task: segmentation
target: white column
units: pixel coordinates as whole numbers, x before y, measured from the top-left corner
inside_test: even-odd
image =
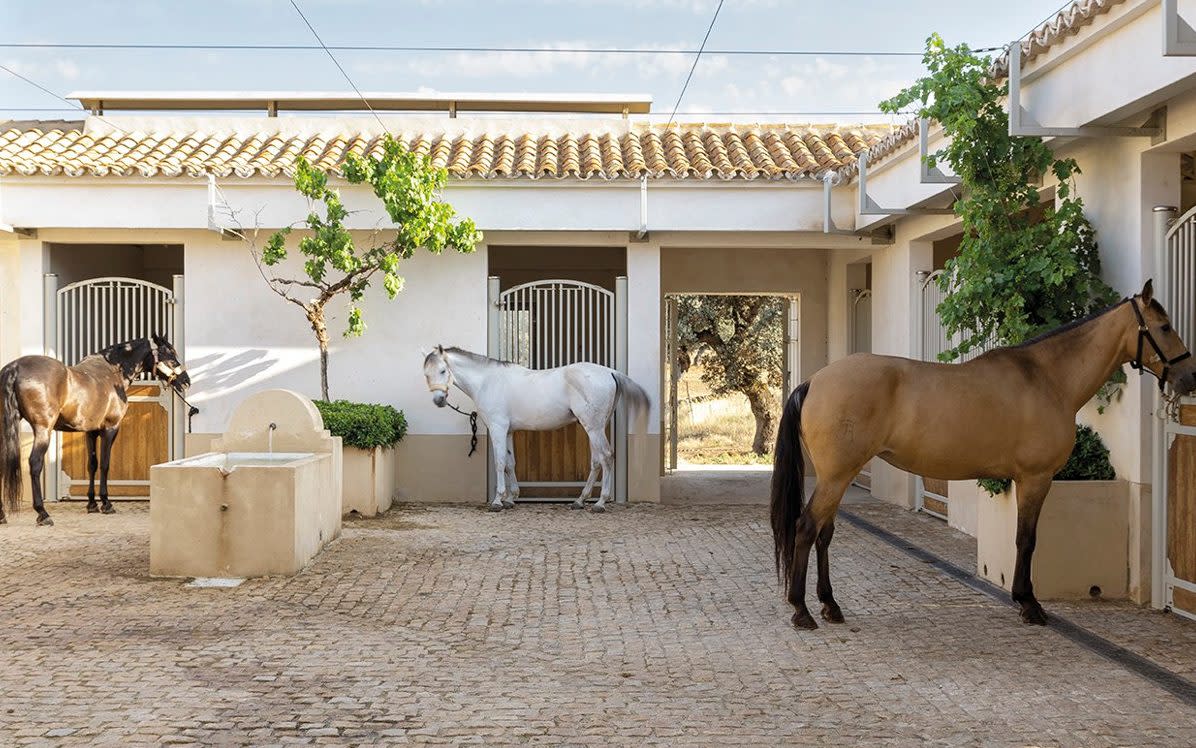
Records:
[[[43,277],[43,338],[45,355],[54,358],[59,358],[57,334],[57,304],[58,276],[47,272]],[[44,494],[46,501],[57,501],[61,494],[59,463],[61,441],[59,433],[51,430],[49,447],[45,457],[43,472]]]
[[[664,395],[662,345],[663,324],[661,286],[661,250],[658,242],[630,243],[627,249],[627,374],[648,392],[651,405],[644,434],[636,434],[629,440],[632,447],[627,459],[629,492],[635,500],[659,500],[659,482],[664,454],[662,440],[662,399]]]
[[[629,373],[628,360],[629,355],[628,338],[628,279],[623,275],[615,279],[615,349],[616,369],[625,374]],[[625,503],[627,499],[627,467],[629,463],[627,409],[621,402],[618,407],[615,422],[615,442],[616,468],[614,495],[616,503]]]
[[[501,358],[502,347],[501,338],[501,318],[499,305],[501,292],[501,282],[499,277],[493,276],[487,276],[487,356]],[[487,479],[485,501],[488,502],[493,495],[496,488],[493,451],[488,447],[485,451],[487,463],[486,475]]]
[[[1167,494],[1167,476],[1164,423],[1160,418],[1150,418],[1150,427],[1152,434],[1152,454],[1151,525],[1151,603],[1154,608],[1161,609],[1166,605],[1165,572],[1167,565],[1167,518],[1166,514]],[[1169,206],[1158,206],[1153,209],[1153,242],[1154,288],[1164,307],[1168,302],[1165,291],[1169,288],[1167,248],[1167,235],[1170,222],[1176,217],[1177,208]],[[1157,388],[1152,387],[1155,410],[1162,408],[1162,403]]]
[[[171,341],[181,362],[186,366],[185,313],[185,277],[177,273],[173,278],[173,289],[174,301],[172,330],[170,331]],[[185,447],[187,412],[187,407],[167,389],[172,437],[170,460],[181,459],[185,454]]]

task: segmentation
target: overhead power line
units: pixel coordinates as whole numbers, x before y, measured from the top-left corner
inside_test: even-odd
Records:
[[[58,110],[61,111],[74,111],[87,112],[81,106],[60,95],[31,79],[19,73],[4,65],[0,64],[0,69],[49,95],[66,103],[72,107],[68,110]],[[126,135],[131,135],[128,131],[100,116],[100,119]]]
[[[32,43],[0,42],[0,49],[69,49],[92,50],[160,50],[227,51],[275,51],[378,52],[439,53],[509,53],[554,54],[633,55],[696,55],[697,49],[658,49],[611,47],[536,47],[518,46],[502,47],[480,46],[342,45],[191,43],[60,43],[56,42]],[[874,50],[711,49],[704,54],[732,56],[827,56],[906,57],[923,57],[924,51]],[[1003,51],[1002,45],[972,49],[975,53]]]
[[[365,98],[358,87],[333,54],[325,45],[318,33],[299,7],[295,0],[290,0],[291,4],[314,36],[319,44],[324,50],[337,68],[356,93],[365,106],[374,117],[385,132],[390,135],[389,130],[377,113]]]
[[[672,110],[668,123],[671,125],[681,101],[686,91],[698,64],[706,44],[712,31],[725,0],[719,0],[719,1],[705,35],[698,49],[688,74]]]

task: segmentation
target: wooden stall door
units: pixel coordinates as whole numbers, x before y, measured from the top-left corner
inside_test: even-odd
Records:
[[[1167,541],[1168,557],[1174,576],[1190,583],[1196,584],[1196,437],[1178,434],[1170,446],[1168,458],[1167,523]],[[1173,587],[1173,607],[1196,616],[1196,594],[1178,587]],[[1196,426],[1196,405],[1183,405],[1180,410],[1180,424],[1187,426]]]
[[[521,484],[527,482],[584,482],[589,475],[590,463],[590,453],[588,437],[580,424],[576,423],[553,431],[515,431],[513,440],[517,479]],[[580,488],[572,486],[540,486],[525,490],[526,495],[547,498],[576,498],[580,493]],[[592,495],[596,498],[600,490],[597,483]]]
[[[949,511],[948,481],[931,478],[922,478],[923,487],[921,499],[923,511],[941,519],[946,519]]]
[[[149,498],[149,467],[169,461],[169,415],[159,402],[131,401],[112,451],[109,476],[109,495],[113,498]],[[85,435],[78,433],[63,433],[61,469],[70,479],[69,496],[73,498],[87,497],[88,457]],[[158,397],[160,390],[156,383],[133,384],[128,393],[131,398],[139,396]],[[97,495],[99,478],[97,470]],[[122,483],[134,480],[138,483]]]

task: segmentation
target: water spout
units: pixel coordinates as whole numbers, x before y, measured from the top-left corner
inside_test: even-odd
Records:
[[[272,457],[273,451],[273,434],[277,427],[277,423],[271,422],[268,427],[268,452]]]

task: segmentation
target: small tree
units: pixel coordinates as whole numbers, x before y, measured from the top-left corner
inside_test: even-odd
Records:
[[[896,112],[915,104],[920,116],[939,122],[950,143],[926,159],[932,166],[943,161],[960,177],[963,194],[954,207],[964,227],[958,256],[949,260],[938,282],[947,295],[938,310],[949,335],[961,334],[961,344],[942,355],[950,361],[991,339],[1008,346],[1085,315],[1113,301],[1117,295],[1101,278],[1095,231],[1083,212],[1083,201],[1074,194],[1074,177],[1080,170],[1074,159],[1058,159],[1040,137],[1010,137],[1004,101],[1008,85],[991,74],[991,59],[974,54],[966,45],[948,47],[937,33],[928,39],[923,60],[929,74],[881,105],[881,110]],[[1047,205],[1038,219],[1040,178],[1049,171],[1057,180],[1055,205]]]
[[[304,223],[309,232],[298,240],[298,249],[304,257],[303,277],[283,278],[267,273],[265,267],[276,267],[288,257],[287,241],[293,226],[271,233],[260,255],[251,242],[251,253],[269,286],[277,295],[301,308],[317,340],[320,354],[321,398],[329,401],[327,305],[339,295],[348,294],[348,317],[344,337],[361,336],[366,328],[359,303],[374,277],[380,274],[386,294],[392,299],[403,289],[403,279],[397,273],[400,260],[409,258],[421,247],[437,255],[447,247],[470,253],[482,236],[469,218],[456,221],[454,209],[440,197],[447,182],[447,171],[433,167],[427,157],[416,155],[388,136],[384,141],[380,158],[366,158],[350,153],[342,166],[342,175],[349,184],[369,184],[395,226],[394,237],[383,241],[375,231],[367,248],[359,248],[344,221],[349,215],[337,190],[328,186],[328,176],[300,158],[294,178],[295,189],[309,200],[309,212]]]
[[[784,340],[782,332],[785,308],[783,299],[765,296],[726,296],[705,295],[680,297],[678,304],[678,367],[684,371],[702,352],[703,378],[715,394],[721,395],[736,391],[747,397],[756,426],[751,450],[758,455],[765,455],[775,439],[779,401],[775,389],[782,386]]]

